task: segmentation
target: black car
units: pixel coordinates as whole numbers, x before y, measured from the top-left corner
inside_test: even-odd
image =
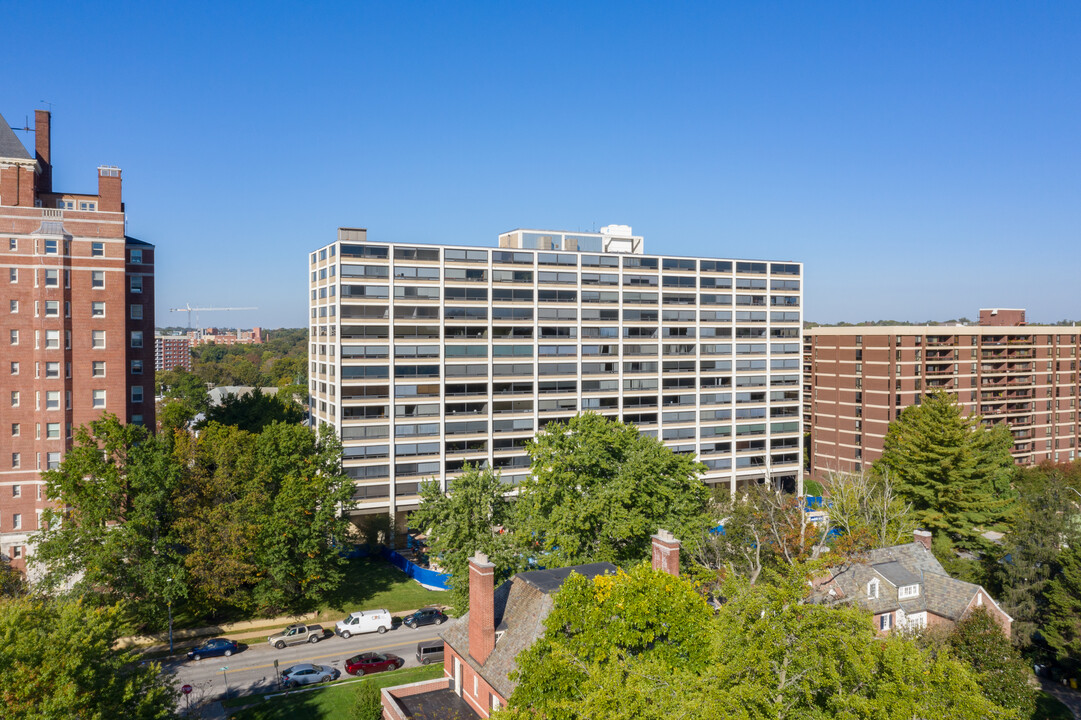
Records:
[[[412,628],[416,628],[420,626],[432,624],[441,624],[447,620],[447,616],[439,609],[434,607],[425,607],[403,618],[403,624],[408,627]]]
[[[215,638],[206,641],[201,645],[189,651],[187,654],[188,659],[197,661],[205,657],[223,656],[228,657],[238,651],[238,642],[222,638]]]

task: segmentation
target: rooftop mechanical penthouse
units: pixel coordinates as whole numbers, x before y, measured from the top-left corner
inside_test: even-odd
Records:
[[[693,454],[707,466],[704,481],[733,488],[772,476],[794,490],[801,484],[801,388],[802,266],[798,263],[645,255],[643,239],[626,226],[607,226],[598,233],[516,230],[499,235],[498,248],[369,242],[366,230],[340,228],[337,241],[310,254],[311,390],[313,424],[331,424],[343,439],[345,471],[356,480],[357,513],[407,510],[418,505],[418,485],[431,477],[444,484],[468,463],[492,466],[512,486],[529,471],[525,442],[546,425],[589,410],[636,425],[677,452]]]

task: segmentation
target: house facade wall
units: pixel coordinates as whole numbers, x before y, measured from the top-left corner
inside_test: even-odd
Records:
[[[499,707],[506,707],[507,699],[503,697],[459,654],[449,645],[445,645],[445,651],[444,668],[445,674],[450,680],[452,688],[482,717],[486,718],[491,715],[493,708],[493,698],[499,703]],[[460,668],[461,676],[461,683],[460,688],[455,679],[456,668]]]

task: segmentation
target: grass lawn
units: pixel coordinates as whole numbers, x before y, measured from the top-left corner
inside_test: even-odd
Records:
[[[1074,720],[1074,716],[1070,710],[1064,704],[1048,693],[1041,691],[1037,698],[1037,707],[1032,716],[1033,719],[1046,720]]]
[[[325,625],[341,619],[350,612],[363,609],[387,608],[392,613],[419,608],[428,605],[440,605],[449,602],[449,593],[428,590],[379,557],[350,559],[345,568],[345,578],[338,590],[326,598],[319,608],[319,617],[314,621]],[[174,607],[174,628],[194,628],[241,621],[259,620],[257,616],[234,613],[211,619],[190,616],[182,607]]]
[[[351,712],[356,694],[364,684],[374,684],[379,688],[406,684],[441,677],[444,671],[441,664],[382,673],[345,685],[340,683],[317,690],[281,697],[266,699],[262,696],[249,696],[230,700],[225,703],[231,720],[325,720],[351,717]],[[257,703],[252,707],[234,712],[230,708]]]
[[[349,561],[346,577],[338,591],[326,599],[320,611],[320,621],[338,621],[350,612],[363,609],[385,608],[392,613],[419,608],[428,605],[439,605],[449,602],[449,593],[428,590],[382,559],[376,558],[361,558]]]

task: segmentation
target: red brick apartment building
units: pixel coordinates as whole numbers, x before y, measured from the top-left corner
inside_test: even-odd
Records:
[[[155,335],[154,342],[155,371],[168,371],[180,367],[190,372],[192,368],[191,347],[191,339],[187,336],[175,336]]]
[[[153,425],[154,246],[126,236],[121,170],[110,165],[97,168],[98,189],[95,194],[62,192],[53,190],[50,139],[50,112],[35,112],[35,153],[31,156],[5,120],[0,116],[0,255],[5,259],[0,274],[0,315],[4,320],[0,341],[4,349],[0,363],[0,557],[25,570],[29,535],[37,530],[45,503],[40,471],[56,466],[71,443],[74,429],[109,411],[125,422]]]
[[[804,331],[804,415],[812,472],[819,476],[833,470],[855,471],[881,457],[887,426],[906,407],[919,403],[923,395],[942,389],[956,397],[968,414],[981,416],[986,424],[1008,423],[1014,436],[1013,456],[1018,464],[1029,465],[1045,461],[1066,462],[1077,458],[1079,377],[1077,365],[1081,339],[1081,328],[1024,325],[1024,310],[981,310],[978,326],[893,326],[819,327]]]

